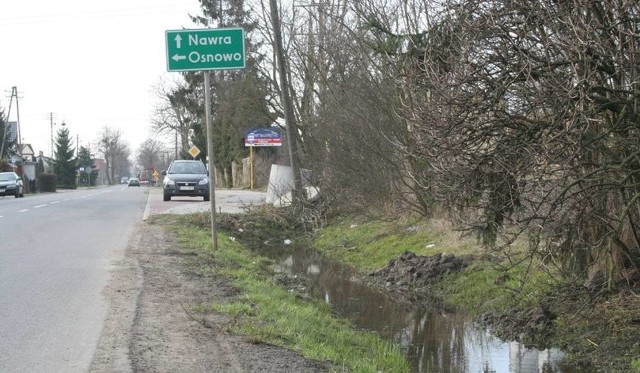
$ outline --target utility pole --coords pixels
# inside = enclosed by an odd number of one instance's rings
[[[51,111],[50,116],[50,156],[53,160],[53,124],[54,126],[53,119],[53,114]]]
[[[13,86],[15,87],[12,87],[12,95],[15,95],[16,103],[16,108],[17,128],[17,143],[22,145],[22,141],[20,127],[20,121],[19,102],[19,98],[18,93],[17,86]]]
[[[5,145],[6,140],[7,136],[8,127],[12,104],[15,96],[17,113],[16,132],[17,137],[16,141],[20,144],[21,143],[20,132],[20,124],[18,102],[18,95],[17,86],[13,86],[11,92],[10,101],[6,118],[5,123],[3,134],[2,143],[0,146],[0,159],[4,155]]]

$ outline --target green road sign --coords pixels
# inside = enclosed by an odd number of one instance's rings
[[[184,71],[230,69],[239,69],[245,67],[245,53],[244,32],[243,28],[220,28],[212,29],[168,30],[166,34],[167,66],[168,71]]]

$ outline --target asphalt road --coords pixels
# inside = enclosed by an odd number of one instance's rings
[[[117,186],[24,196],[26,198],[0,197],[0,372],[85,372],[89,370],[104,326],[109,306],[104,291],[110,282],[110,270],[115,270],[124,256],[127,245],[136,233],[138,224],[149,215],[161,213],[189,213],[209,210],[210,202],[204,202],[202,198],[174,197],[171,201],[163,202],[161,188]],[[216,210],[224,212],[242,212],[244,207],[265,202],[265,193],[248,191],[216,190]]]
[[[0,372],[84,372],[88,370],[104,323],[107,307],[102,291],[108,282],[110,265],[123,255],[128,239],[143,216],[147,203],[148,188],[129,188],[119,185],[114,187],[60,192],[29,196],[19,199],[12,197],[0,197]]]

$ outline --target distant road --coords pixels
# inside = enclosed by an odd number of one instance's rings
[[[107,305],[102,292],[108,282],[110,268],[123,254],[130,236],[142,218],[146,207],[148,188],[134,188],[119,185],[106,188],[70,191],[37,195],[28,195],[21,199],[10,197],[0,198],[0,372],[86,372],[90,365],[106,317]]]

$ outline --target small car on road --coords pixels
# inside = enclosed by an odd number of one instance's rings
[[[17,198],[24,197],[24,189],[23,182],[20,176],[13,172],[0,172],[0,195],[13,195]]]
[[[203,162],[196,160],[176,160],[172,162],[167,170],[162,172],[164,176],[163,183],[163,200],[167,201],[171,200],[172,196],[180,196],[203,197],[204,201],[210,201],[209,180],[209,174]]]
[[[133,177],[128,180],[128,187],[135,186],[140,187],[140,180],[137,178]]]

